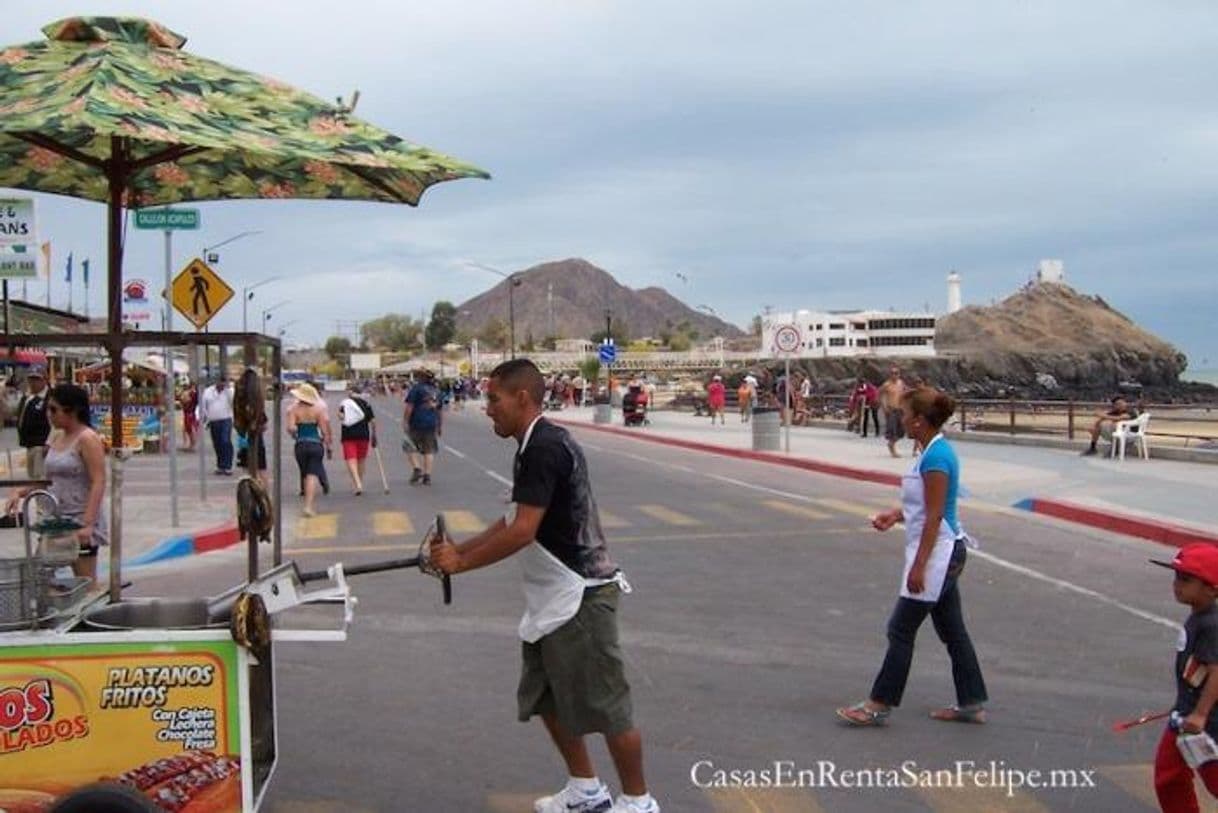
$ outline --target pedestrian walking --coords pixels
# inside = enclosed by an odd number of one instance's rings
[[[878,411],[878,402],[879,396],[877,388],[860,375],[857,380],[853,400],[857,406],[859,421],[859,431],[862,438],[867,437],[869,419],[874,426],[874,433],[877,438],[880,434]]]
[[[890,368],[888,377],[879,389],[879,403],[884,415],[884,432],[889,452],[892,457],[901,457],[896,448],[896,444],[904,435],[902,421],[901,402],[906,389],[899,367],[894,366]]]
[[[932,719],[984,724],[986,717],[984,703],[989,699],[978,660],[965,625],[958,581],[966,563],[968,540],[956,513],[961,470],[955,452],[940,430],[955,409],[953,398],[926,386],[909,392],[902,402],[905,433],[923,444],[924,451],[901,481],[901,507],[878,514],[871,523],[877,531],[886,531],[903,520],[905,528],[905,563],[899,597],[887,625],[888,650],[867,700],[836,710],[839,717],[852,726],[884,725],[892,709],[900,705],[910,670],[917,631],[929,615],[950,656],[957,703],[931,712]]]
[[[358,385],[353,383],[349,386],[347,398],[340,402],[339,413],[341,425],[340,437],[344,460],[353,483],[355,495],[361,495],[363,490],[363,477],[369,448],[376,446],[375,418],[371,405],[362,397]]]
[[[1151,560],[1154,564],[1174,569],[1173,593],[1176,601],[1189,606],[1191,611],[1181,630],[1175,658],[1176,698],[1169,723],[1158,744],[1154,768],[1154,786],[1161,809],[1166,813],[1196,813],[1200,810],[1194,786],[1194,770],[1212,796],[1218,799],[1218,760],[1190,761],[1184,756],[1192,742],[1200,741],[1202,748],[1214,749],[1214,738],[1218,736],[1218,677],[1218,617],[1218,548],[1202,542],[1181,547],[1171,562]]]
[[[500,364],[492,373],[486,411],[498,436],[515,438],[519,446],[514,460],[511,511],[487,530],[459,544],[435,538],[430,547],[433,563],[446,573],[455,574],[484,567],[516,554],[523,561],[526,610],[517,629],[522,640],[523,669],[517,694],[518,718],[523,722],[539,715],[566,765],[568,779],[561,791],[534,801],[535,813],[658,813],[660,807],[647,790],[643,771],[642,736],[633,719],[631,696],[619,644],[617,611],[620,595],[631,591],[619,567],[609,557],[583,451],[567,430],[542,418],[545,382],[534,363],[522,358]],[[583,737],[596,732],[603,735],[618,773],[623,792],[615,801],[593,767]]]
[[[430,485],[435,456],[438,451],[438,443],[442,433],[442,413],[440,403],[440,395],[434,384],[434,377],[429,370],[424,369],[419,371],[417,380],[405,397],[403,413],[403,424],[408,437],[403,441],[403,449],[407,452],[412,471],[410,484]]]
[[[742,423],[748,423],[751,419],[753,408],[753,390],[746,378],[742,380],[737,390],[737,396],[740,414],[740,419]]]
[[[49,492],[57,499],[59,516],[77,521],[80,527],[76,532],[79,556],[71,565],[75,576],[96,580],[99,547],[108,544],[109,526],[104,507],[106,483],[105,444],[92,427],[88,392],[82,387],[71,384],[60,384],[49,391],[46,397],[46,413],[56,433],[49,441],[45,461],[45,477],[50,480]],[[31,486],[15,490],[10,496],[7,508],[11,514],[18,507],[20,499],[35,488]]]
[[[232,441],[234,392],[227,384],[226,376],[222,373],[217,375],[213,384],[205,389],[201,397],[200,414],[202,424],[209,430],[217,462],[216,474],[230,476],[232,472],[234,450]]]
[[[717,416],[721,424],[725,423],[726,390],[720,375],[714,375],[711,382],[707,386],[707,403],[712,425],[714,425]]]
[[[325,475],[325,460],[332,455],[331,446],[332,436],[327,414],[320,406],[322,399],[315,387],[305,382],[293,389],[290,394],[297,400],[287,411],[286,428],[288,433],[294,440],[294,454],[299,468],[304,499],[303,516],[314,517],[316,493]]]
[[[26,451],[25,463],[26,473],[29,479],[40,480],[45,478],[45,461],[51,426],[47,412],[48,387],[44,368],[35,364],[28,372],[26,380],[27,390],[19,401],[16,425],[19,445]]]
[[[182,411],[184,432],[187,443],[185,450],[192,452],[198,439],[199,413],[199,395],[197,386],[191,381],[181,395],[179,401]]]

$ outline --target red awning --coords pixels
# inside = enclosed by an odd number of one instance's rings
[[[22,365],[45,365],[47,362],[47,357],[45,353],[41,351],[25,349],[15,349],[12,353],[11,359],[14,363]],[[0,353],[0,361],[7,359],[6,355]]]

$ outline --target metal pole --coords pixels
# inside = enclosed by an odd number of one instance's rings
[[[272,407],[272,458],[269,462],[274,480],[273,503],[273,562],[276,567],[282,562],[282,410],[282,346],[277,343],[272,347],[271,362],[273,402]]]
[[[789,354],[785,362],[785,381],[783,399],[780,415],[785,419],[785,453],[790,454],[791,417],[788,413],[788,405],[792,402],[791,392],[790,359]]]
[[[513,360],[515,357],[515,340],[514,317],[514,290],[516,281],[514,276],[508,276],[509,290],[509,317],[510,339],[510,355]]]
[[[192,375],[194,379],[199,407],[200,419],[198,423],[199,435],[196,440],[199,483],[199,498],[201,503],[205,503],[207,498],[207,490],[206,486],[204,441],[202,437],[202,405],[203,389],[201,353],[205,348],[197,344],[192,347]]]
[[[176,403],[176,380],[170,344],[164,346],[164,364],[166,372],[164,417],[168,428],[166,433],[169,464],[171,522],[171,527],[177,528],[180,524],[179,511],[179,487],[177,466]],[[166,292],[171,291],[172,261],[172,230],[167,228],[164,232],[164,275]],[[165,303],[165,332],[172,332],[172,304],[167,296]]]
[[[249,297],[248,292],[248,288],[242,288],[242,333],[248,333],[247,316],[247,306]]]

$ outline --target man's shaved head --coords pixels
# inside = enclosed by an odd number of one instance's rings
[[[545,380],[536,365],[528,359],[521,358],[507,361],[497,365],[491,373],[490,378],[497,381],[500,389],[506,393],[526,392],[530,397],[534,405],[540,406],[544,402],[545,392]]]

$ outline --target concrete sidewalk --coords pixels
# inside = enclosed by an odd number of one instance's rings
[[[967,434],[951,437],[961,457],[964,496],[991,504],[1026,509],[1089,525],[1171,544],[1193,541],[1218,541],[1218,495],[1212,465],[1131,457],[1122,462],[1100,457],[1080,457],[1078,451],[969,441]],[[882,438],[862,438],[841,428],[791,427],[789,453],[769,453],[761,458],[848,477],[896,483],[911,465],[911,443],[906,439],[897,446],[903,458],[892,459]],[[724,453],[741,456],[752,450],[752,426],[741,423],[738,415],[728,415],[726,425],[711,425],[709,419],[686,413],[658,411],[649,414],[650,426],[626,430],[619,409],[615,409],[611,430],[640,438],[715,447]],[[546,413],[560,422],[594,426],[592,407]]]

